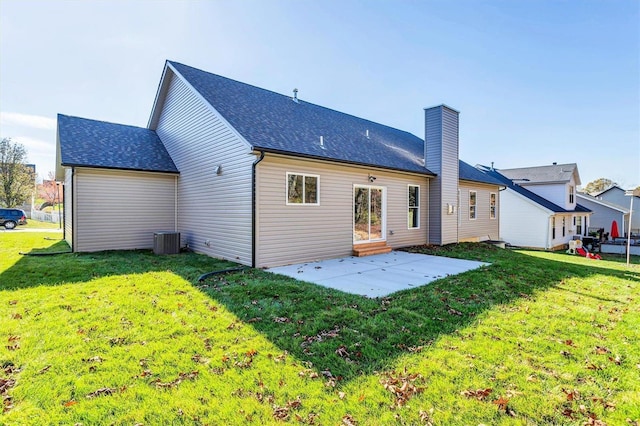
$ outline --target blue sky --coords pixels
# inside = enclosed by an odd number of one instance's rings
[[[183,1],[58,1],[0,0],[0,135],[24,143],[42,178],[55,168],[55,117],[59,113],[145,127],[166,58],[287,95],[296,87],[302,99],[424,136],[423,108],[444,103],[460,111],[460,156],[469,163],[508,168],[577,162],[583,184],[600,177],[607,177],[627,188],[640,185],[640,3],[636,0],[584,1],[464,1],[243,0]]]

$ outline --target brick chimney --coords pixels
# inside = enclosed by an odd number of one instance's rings
[[[458,213],[459,151],[459,112],[445,105],[441,105],[425,109],[425,167],[436,174],[436,178],[430,180],[429,197],[429,243],[439,245],[454,243],[458,242]]]

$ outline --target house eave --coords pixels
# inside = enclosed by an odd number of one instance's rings
[[[256,154],[262,152],[280,155],[282,156],[308,159],[331,163],[335,163],[353,165],[362,167],[366,167],[385,170],[389,170],[401,172],[428,176],[429,177],[435,177],[435,174],[426,169],[422,172],[417,170],[398,168],[380,165],[350,161],[307,154],[269,148],[254,146],[252,151]]]
[[[101,166],[84,164],[68,163],[62,163],[61,166],[67,168],[82,168],[89,169],[112,170],[120,171],[143,172],[165,174],[178,175],[181,173],[178,171],[156,170],[152,169],[136,168],[129,168],[106,166]]]

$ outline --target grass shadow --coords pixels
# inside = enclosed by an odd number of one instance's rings
[[[408,250],[417,253],[434,254],[490,262],[491,266],[436,281],[429,285],[399,292],[384,298],[374,299],[348,294],[263,271],[255,270],[214,278],[198,286],[201,290],[224,305],[243,321],[251,325],[282,349],[313,365],[319,373],[344,381],[387,368],[401,355],[422,350],[443,335],[453,333],[473,322],[477,316],[497,305],[505,304],[520,298],[531,298],[535,293],[554,287],[561,287],[565,280],[574,277],[586,277],[596,274],[627,279],[628,271],[602,268],[594,264],[569,263],[541,258],[479,244],[461,244],[443,248],[417,247]]]
[[[587,277],[595,274],[626,279],[628,275],[638,278],[637,272],[598,267],[596,263],[558,261],[479,244],[461,244],[440,248],[424,246],[412,248],[412,252],[447,256],[489,262],[489,266],[433,282],[429,285],[396,293],[389,297],[374,299],[349,294],[256,269],[216,276],[199,283],[197,279],[202,273],[231,267],[237,264],[192,253],[156,256],[150,250],[118,251],[79,254],[73,253],[51,256],[16,256],[16,261],[0,274],[0,292],[46,285],[87,282],[105,276],[137,274],[154,271],[170,271],[190,282],[210,298],[222,304],[239,319],[259,332],[281,349],[288,352],[331,380],[346,382],[362,375],[385,369],[402,355],[421,351],[445,334],[452,334],[471,323],[485,311],[521,298],[530,298],[537,292],[561,286],[565,280],[574,277]],[[61,247],[58,243],[49,242],[42,247],[48,250]]]

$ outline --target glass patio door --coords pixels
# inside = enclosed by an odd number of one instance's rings
[[[384,188],[380,187],[366,186],[354,186],[354,214],[353,219],[354,225],[353,232],[354,243],[360,243],[384,240],[385,235]]]

